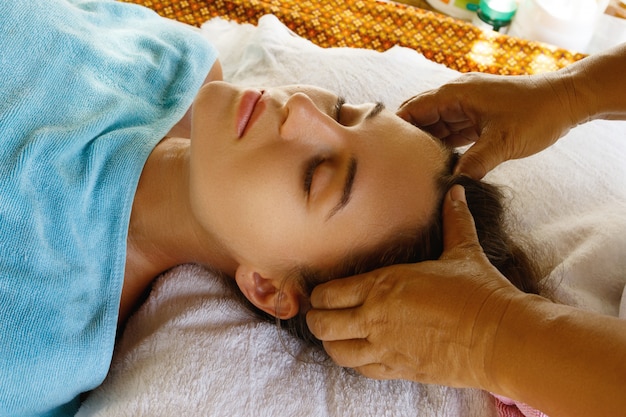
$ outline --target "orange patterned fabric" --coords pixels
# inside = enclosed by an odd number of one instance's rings
[[[543,44],[510,37],[493,32],[484,32],[469,23],[405,4],[371,0],[142,0],[121,0],[140,4],[153,9],[162,15],[192,25],[199,26],[212,17],[219,16],[239,22],[256,23],[263,14],[274,14],[287,26],[296,33],[323,47],[358,47],[383,51],[395,45],[399,45],[415,49],[429,59],[462,72],[476,71],[509,75],[528,74],[556,70],[584,57],[584,55]]]

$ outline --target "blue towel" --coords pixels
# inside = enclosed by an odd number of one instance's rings
[[[185,113],[216,58],[216,51],[198,34],[143,7],[113,1],[65,0],[0,0],[0,416],[72,415],[77,411],[79,394],[100,385],[108,370],[113,350],[125,262],[127,230],[134,193],[143,165],[154,146]]]

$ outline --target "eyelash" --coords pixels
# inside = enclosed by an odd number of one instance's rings
[[[340,117],[341,111],[345,103],[345,99],[343,97],[339,97],[335,105],[335,112],[334,117],[337,122],[340,122]]]
[[[305,169],[304,184],[304,189],[307,196],[310,192],[313,176],[317,167],[326,161],[326,158],[322,156],[314,156],[307,164],[307,168]]]

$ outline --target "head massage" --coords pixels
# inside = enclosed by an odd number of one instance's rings
[[[260,310],[279,319],[303,318],[310,292],[315,285],[329,280],[366,272],[388,265],[438,259],[442,251],[441,205],[445,192],[456,183],[465,185],[478,230],[490,258],[524,290],[536,292],[536,275],[529,259],[507,236],[502,225],[502,198],[494,186],[451,174],[458,157],[432,136],[409,124],[378,104],[352,105],[329,91],[310,86],[293,86],[262,89],[247,89],[215,81],[203,87],[194,102],[191,135],[190,183],[193,212],[230,257],[236,269],[221,271],[234,278],[243,295]],[[306,330],[306,326],[288,324],[289,328]]]
[[[510,237],[504,192],[496,185],[452,173],[459,156],[440,141],[393,114],[399,98],[407,94],[402,82],[381,89],[393,102],[372,98],[372,87],[405,73],[403,51],[394,50],[370,66],[372,76],[366,89],[358,76],[326,85],[330,74],[308,70],[304,80],[293,78],[300,50],[311,50],[307,60],[315,62],[320,51],[271,20],[269,36],[228,39],[199,32],[160,17],[148,9],[115,1],[35,0],[28,2],[1,0],[6,6],[0,22],[7,45],[1,69],[0,131],[3,136],[0,158],[0,224],[6,244],[0,244],[0,363],[9,371],[0,373],[0,414],[73,415],[81,405],[81,394],[95,389],[124,366],[117,359],[148,341],[151,327],[134,324],[146,314],[169,314],[177,310],[169,306],[154,308],[168,275],[189,266],[195,275],[193,283],[171,298],[181,304],[198,296],[208,303],[215,300],[201,289],[219,285],[219,297],[232,297],[221,285],[231,285],[244,303],[265,319],[278,320],[297,337],[316,343],[304,322],[312,289],[320,283],[396,264],[436,260],[443,252],[442,206],[446,192],[455,184],[463,185],[481,244],[489,260],[522,291],[538,293],[541,277],[525,246]],[[219,301],[216,308],[193,317],[202,324],[184,323],[185,331],[199,331],[201,343],[211,343],[211,327],[203,319],[233,317],[230,305]],[[278,42],[291,49],[287,63],[262,55],[272,53],[263,42]],[[415,72],[428,70],[427,79],[444,80],[452,74],[419,61]],[[227,355],[247,346],[238,341],[230,351],[217,341],[214,350]],[[86,415],[98,413],[98,392],[82,411]],[[61,51],[46,55],[46,66],[25,51]],[[204,360],[214,353],[203,347],[195,350]],[[226,64],[222,82],[217,50]],[[416,402],[415,386],[403,391]],[[221,376],[208,366],[196,370]],[[139,378],[157,384],[164,377]],[[354,98],[351,90],[369,93]],[[161,367],[176,362],[161,358]],[[169,334],[171,342],[186,340]],[[137,390],[146,383],[132,383]]]
[[[75,364],[55,379],[63,386],[70,374],[85,374],[80,387],[97,384],[90,379],[108,370],[108,361],[93,361],[93,356],[108,357],[112,351],[116,326],[125,320],[156,276],[176,265],[195,262],[231,275],[246,298],[260,310],[284,320],[299,315],[312,284],[389,264],[436,258],[441,246],[439,215],[441,198],[450,184],[451,154],[439,142],[377,104],[350,104],[325,89],[298,86],[254,89],[217,81],[215,73],[216,51],[197,34],[181,37],[189,29],[167,22],[160,36],[172,44],[170,57],[162,55],[159,44],[145,41],[152,17],[147,10],[110,1],[79,5],[57,0],[58,14],[36,18],[32,23],[49,28],[60,49],[70,45],[83,51],[84,71],[70,73],[66,67],[77,59],[69,53],[49,62],[46,73],[14,47],[10,52],[17,66],[9,68],[7,90],[22,91],[19,85],[30,75],[33,89],[13,99],[20,110],[3,121],[21,129],[8,140],[5,159],[13,177],[23,177],[22,183],[6,183],[5,194],[19,210],[35,213],[41,219],[27,226],[21,222],[8,222],[19,242],[25,239],[20,262],[5,265],[11,275],[33,268],[32,279],[43,274],[60,278],[29,283],[17,300],[2,299],[17,312],[33,304],[38,293],[61,294],[70,301],[61,308],[51,301],[21,318],[14,314],[5,324],[8,334],[20,330],[25,319],[37,329],[41,321],[55,323],[56,344],[39,335],[34,345],[52,359],[46,364],[29,364],[26,371],[12,376],[12,387],[23,386],[25,375],[44,375],[66,356]],[[119,33],[126,54],[119,54],[119,43],[103,43],[93,34],[93,24],[104,24],[109,18],[108,29],[97,36]],[[129,71],[125,56],[137,49],[162,61],[138,60],[136,71]],[[82,329],[84,357],[73,355],[75,346],[61,341],[71,339],[75,328]],[[3,347],[10,362],[29,363],[17,343]],[[65,282],[80,271],[90,271],[83,288]],[[188,108],[192,107],[189,137],[169,137],[174,132],[184,132]],[[85,288],[107,301],[81,302]],[[77,33],[65,32],[66,16],[75,15]],[[72,259],[66,272],[53,269],[57,259]],[[84,325],[75,324],[75,308],[86,311]],[[84,362],[98,363],[97,372],[85,373]],[[128,14],[128,22],[112,23],[119,12]],[[137,22],[136,31],[124,32],[130,21]],[[37,263],[31,259],[30,249],[40,251]],[[154,91],[170,93],[170,97],[153,96]],[[162,69],[164,61],[169,61],[169,74]],[[40,125],[59,127],[41,131]],[[304,276],[291,280],[296,270]],[[51,395],[49,402],[65,401]],[[46,224],[43,233],[37,224]]]

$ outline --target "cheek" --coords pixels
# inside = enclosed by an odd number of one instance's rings
[[[237,219],[241,219],[245,213],[241,210],[246,208],[244,198],[246,194],[244,187],[245,183],[237,173],[237,167],[223,158],[200,158],[198,154],[192,154],[189,183],[190,187],[190,202],[193,213],[198,223],[208,232],[216,235],[220,238],[228,229],[227,227]]]
[[[192,173],[191,187],[194,212],[202,225],[222,239],[226,239],[250,246],[277,246],[290,230],[302,223],[299,219],[302,212],[299,208],[293,178],[281,169],[260,160],[249,160],[245,162],[232,160],[216,160],[204,167],[200,167]]]

